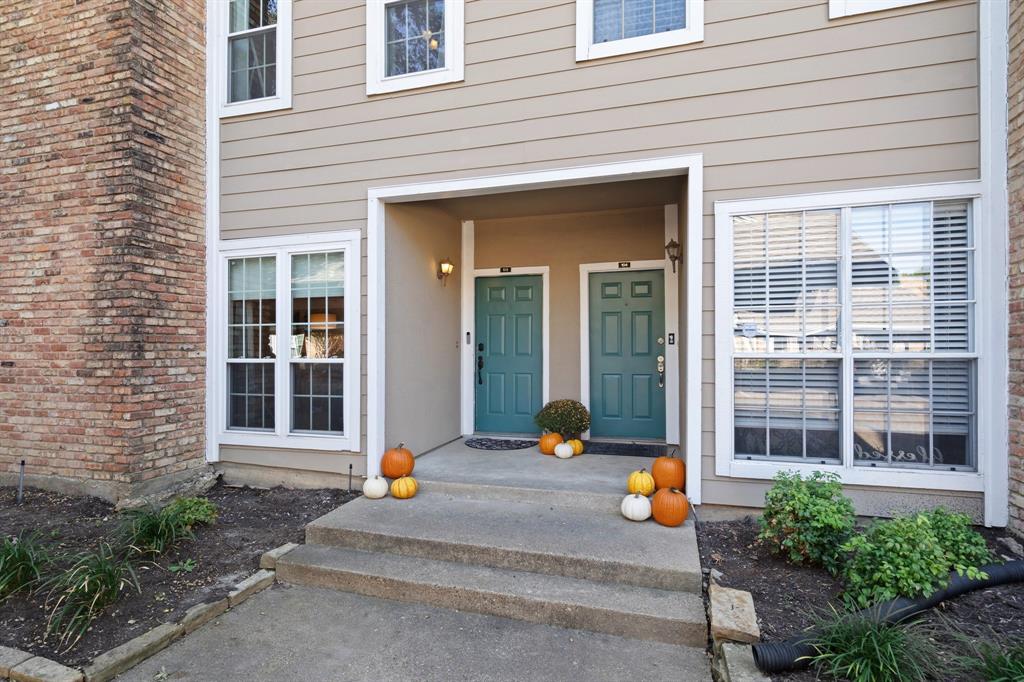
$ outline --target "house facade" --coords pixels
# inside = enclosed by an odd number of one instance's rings
[[[382,450],[401,441],[419,453],[473,433],[530,434],[533,413],[551,398],[580,399],[595,416],[589,437],[674,444],[687,461],[689,496],[696,503],[757,506],[772,476],[783,468],[839,474],[862,514],[889,514],[943,503],[990,525],[1020,523],[1020,386],[1015,327],[1020,318],[1014,241],[1020,218],[1007,219],[1007,25],[1020,25],[1020,5],[982,0],[370,0],[228,0],[208,3],[206,20],[205,349],[203,458],[233,480],[313,486],[377,472]],[[1011,157],[1020,123],[1010,126]]]

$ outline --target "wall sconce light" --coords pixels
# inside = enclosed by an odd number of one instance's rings
[[[665,245],[667,256],[671,262],[673,274],[676,272],[676,264],[680,257],[680,252],[681,248],[679,243],[674,238]]]
[[[440,262],[438,267],[437,278],[443,282],[443,286],[446,286],[448,276],[452,274],[454,270],[454,265],[447,257]]]

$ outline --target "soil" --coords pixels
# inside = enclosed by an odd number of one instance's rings
[[[790,564],[757,542],[758,524],[753,516],[741,520],[699,523],[698,539],[703,567],[722,572],[717,581],[722,585],[748,591],[752,594],[763,641],[775,641],[788,638],[813,625],[831,612],[829,608],[842,609],[842,584],[823,569]],[[1020,636],[1024,631],[1024,585],[1007,585],[970,593],[945,603],[923,616],[921,620],[930,627],[940,652],[951,656],[963,652],[963,644],[956,632],[973,639],[990,640],[993,632]],[[992,529],[980,529],[994,554],[1004,559],[1019,559],[999,540],[1006,535]],[[802,682],[819,679],[811,670],[772,676],[775,681]]]
[[[45,593],[27,597],[15,595],[0,605],[0,644],[24,650],[74,666],[84,665],[94,657],[137,636],[163,622],[173,622],[192,605],[225,597],[235,583],[257,570],[261,553],[289,542],[302,542],[305,524],[358,496],[356,492],[328,489],[316,490],[258,489],[217,485],[204,495],[218,506],[218,520],[212,525],[195,529],[196,540],[188,541],[152,561],[144,561],[135,566],[142,592],[129,588],[120,600],[97,618],[82,639],[69,650],[58,648],[54,637],[44,638],[47,614]],[[96,548],[100,542],[115,542],[122,519],[110,504],[95,498],[66,496],[38,490],[26,489],[23,505],[17,506],[14,488],[0,488],[0,536],[16,535],[22,531],[38,531],[58,554],[69,555]],[[192,559],[196,565],[191,571],[170,569]]]

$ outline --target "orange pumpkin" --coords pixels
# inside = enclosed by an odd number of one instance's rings
[[[413,478],[409,476],[403,476],[394,480],[391,485],[391,493],[394,498],[399,499],[406,499],[414,497],[418,491],[418,482]]]
[[[404,448],[404,443],[400,443],[397,447],[389,449],[384,453],[381,459],[381,472],[386,478],[396,479],[411,474],[414,467],[414,457],[410,450]]]
[[[654,479],[656,489],[669,488],[675,488],[683,491],[685,484],[685,465],[682,459],[675,457],[675,449],[669,455],[656,458],[653,464],[651,473]]]
[[[674,527],[682,525],[688,516],[689,506],[686,496],[676,488],[664,488],[657,491],[651,499],[652,516],[657,523],[665,526]]]
[[[542,435],[540,439],[539,446],[541,453],[547,455],[554,455],[554,450],[557,445],[563,442],[563,437],[557,433],[548,433]]]

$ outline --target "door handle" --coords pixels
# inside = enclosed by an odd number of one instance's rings
[[[665,359],[663,355],[659,355],[657,358],[657,370],[659,374],[658,387],[663,388],[665,384]]]
[[[484,360],[483,356],[478,356],[477,361],[477,376],[479,385],[483,385],[482,374],[482,370],[484,366]]]

